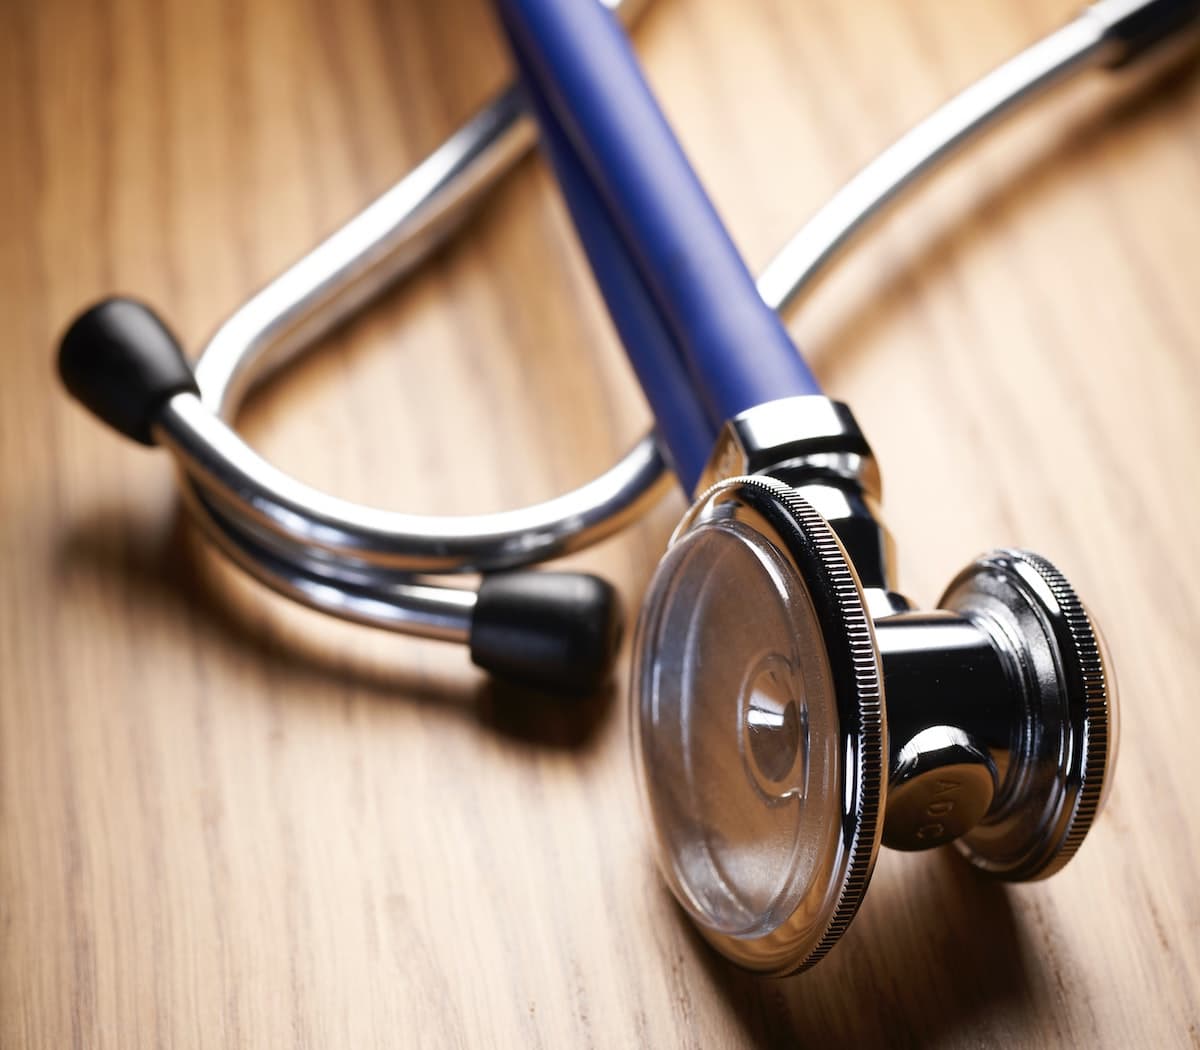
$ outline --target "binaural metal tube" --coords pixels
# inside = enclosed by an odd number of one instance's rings
[[[646,435],[613,469],[571,492],[533,507],[488,515],[436,519],[381,511],[322,494],[273,469],[226,425],[249,387],[308,346],[389,284],[403,277],[458,227],[482,194],[532,143],[532,129],[510,88],[391,190],[255,296],[219,329],[195,366],[203,403],[191,395],[178,395],[166,406],[155,435],[174,452],[199,497],[188,500],[205,527],[239,537],[256,536],[272,558],[254,570],[260,580],[313,606],[344,617],[348,609],[337,588],[353,589],[362,598],[355,620],[417,633],[434,606],[414,601],[412,618],[375,612],[371,602],[405,602],[396,586],[410,573],[487,571],[545,560],[602,540],[639,515],[666,490],[665,465],[653,434]],[[869,221],[968,143],[1050,87],[1101,63],[1118,64],[1195,17],[1199,3],[1162,0],[1100,0],[1071,23],[1028,49],[952,99],[872,162],[812,218],[767,268],[757,285],[766,302],[777,309],[791,304]],[[625,17],[645,5],[605,0]],[[447,595],[447,616],[462,608],[461,591]]]
[[[1115,55],[1117,47],[1098,20],[1086,13],[1015,56],[952,98],[866,165],[828,201],[778,253],[762,274],[757,285],[765,301],[786,310],[849,241],[914,183],[937,168],[986,129],[1058,83]]]
[[[645,494],[652,491],[661,475],[661,462],[652,446],[645,442],[605,474],[578,490],[531,507],[470,517],[416,515],[360,506],[316,490],[276,469],[258,455],[243,456],[241,440],[192,394],[178,394],[165,405],[155,430],[155,438],[184,464],[189,478],[204,494],[210,511],[223,519],[236,517],[273,534],[282,551],[290,544],[363,565],[407,572],[472,572],[514,567],[578,550],[581,534],[597,538],[623,526],[644,509]]]
[[[190,513],[199,521],[207,537],[231,560],[251,576],[294,601],[350,621],[430,639],[466,643],[470,640],[472,615],[478,601],[475,589],[423,584],[409,575],[387,583],[377,573],[357,585],[345,579],[332,579],[279,555],[241,530],[239,523],[217,513],[193,487],[184,485],[183,492]]]
[[[247,391],[414,270],[458,230],[482,198],[532,147],[537,136],[522,101],[520,86],[512,83],[476,113],[411,172],[253,296],[215,332],[194,366],[205,404],[224,418],[232,419]],[[630,24],[640,16],[650,0],[598,0]]]

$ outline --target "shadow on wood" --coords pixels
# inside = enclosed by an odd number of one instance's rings
[[[560,697],[489,678],[477,671],[419,667],[348,659],[343,651],[323,644],[318,631],[276,629],[253,611],[254,606],[233,592],[231,577],[242,575],[224,563],[195,532],[184,513],[176,511],[169,530],[162,534],[139,525],[134,515],[111,511],[78,521],[59,551],[63,571],[81,571],[98,575],[133,590],[133,599],[170,617],[199,616],[203,628],[220,646],[237,646],[284,679],[300,674],[309,685],[315,677],[341,687],[350,685],[376,701],[404,700],[464,715],[506,738],[532,746],[571,750],[589,748],[612,707],[616,687],[611,681],[596,694],[584,697]],[[256,584],[249,584],[257,592],[250,601],[283,602],[289,616],[294,612],[289,603]],[[322,622],[322,615],[301,609],[295,615]],[[296,689],[293,695],[313,697],[312,690]],[[366,630],[338,623],[338,629]]]
[[[717,994],[725,997],[744,1030],[747,1040],[758,1046],[986,1045],[1004,1029],[992,1028],[996,1018],[1011,1026],[1019,1014],[1031,1030],[1047,1022],[1054,1003],[1039,993],[1021,930],[1004,884],[979,875],[949,848],[910,857],[902,872],[891,869],[898,856],[885,850],[862,909],[848,933],[826,958],[811,970],[787,979],[761,978],[734,968],[717,955],[694,930],[681,911],[675,914],[691,930],[688,940]]]

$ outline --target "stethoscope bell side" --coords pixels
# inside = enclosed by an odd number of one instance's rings
[[[1103,801],[1115,756],[1115,695],[1100,638],[1074,590],[1049,562],[1023,551],[998,551],[978,559],[954,579],[935,612],[917,612],[891,587],[891,540],[877,519],[878,475],[868,447],[846,407],[816,396],[761,405],[728,424],[711,459],[706,490],[684,518],[646,596],[635,642],[632,690],[635,760],[661,869],[679,902],[718,951],[751,970],[780,975],[802,971],[823,957],[846,929],[866,889],[880,844],[911,851],[952,843],[977,867],[1005,879],[1039,879],[1061,868],[1079,847]]]
[[[988,742],[985,723],[974,738],[988,744],[991,754],[1007,759],[998,769],[998,794],[984,818],[955,839],[955,845],[977,867],[1008,880],[1041,879],[1058,871],[1074,856],[1102,807],[1111,786],[1118,742],[1118,705],[1115,680],[1099,629],[1069,582],[1048,560],[1024,550],[999,550],[975,560],[954,579],[938,604],[986,634],[1002,657],[1008,694],[1022,698],[1021,717],[1011,720],[1007,750],[1001,737]]]

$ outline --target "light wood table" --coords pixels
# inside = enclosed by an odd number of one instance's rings
[[[932,186],[858,251],[790,321],[830,393],[851,402],[880,456],[906,591],[929,604],[960,565],[992,545],[1024,545],[1056,560],[1090,602],[1119,661],[1124,715],[1119,775],[1110,805],[1074,864],[1048,883],[1008,887],[976,877],[951,854],[884,855],[853,931],[819,968],[791,982],[760,981],[729,970],[687,928],[653,870],[633,786],[623,688],[574,714],[492,693],[461,651],[333,623],[263,592],[208,551],[180,515],[167,459],[117,441],[65,398],[52,371],[55,340],[73,311],[114,290],[156,303],[193,349],[244,297],[410,167],[506,78],[504,58],[483,0],[324,3],[319,0],[9,0],[0,6],[0,494],[0,1039],[5,1047],[732,1046],[741,1044],[1162,1047],[1200,1044],[1200,495],[1200,76],[1179,74],[1162,90],[1115,91],[1099,78],[1059,95]],[[279,465],[350,498],[432,512],[496,509],[546,497],[601,470],[648,421],[546,170],[530,162],[506,182],[474,227],[416,281],[336,337],[253,404],[246,432]],[[946,96],[1071,14],[1071,2],[660,0],[636,34],[652,80],[734,233],[755,267],[856,167]],[[683,502],[675,496],[637,527],[577,560],[617,581],[632,612]]]

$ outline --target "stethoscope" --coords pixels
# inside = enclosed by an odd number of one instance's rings
[[[494,673],[555,690],[592,691],[608,676],[619,638],[619,606],[611,586],[588,574],[516,571],[601,541],[645,512],[674,478],[695,496],[647,590],[634,642],[631,693],[636,764],[663,877],[705,937],[731,960],[761,973],[790,974],[816,963],[844,933],[865,892],[880,846],[919,850],[953,842],[972,864],[1008,880],[1038,879],[1060,869],[1078,850],[1108,792],[1116,751],[1116,696],[1110,663],[1092,618],[1068,581],[1041,556],[1003,549],[977,559],[953,579],[934,612],[918,612],[893,586],[891,540],[877,516],[880,480],[870,448],[847,406],[824,397],[778,318],[868,220],[958,149],[1047,88],[1090,68],[1123,66],[1197,20],[1196,0],[1102,0],[952,99],[864,168],[790,242],[754,283],[653,100],[612,10],[629,20],[642,5],[631,0],[496,0],[521,77],[400,182],[238,309],[190,367],[174,337],[146,306],[110,298],[80,315],[63,338],[58,366],[69,391],[119,432],[174,454],[187,507],[217,546],[261,582],[311,607],[360,623],[469,645],[473,661]],[[534,142],[531,110],[611,315],[656,418],[656,429],[607,472],[564,496],[518,510],[470,517],[423,517],[356,505],[312,489],[269,465],[231,427],[246,393],[414,268],[459,227],[482,196]],[[432,577],[482,573],[478,589],[449,586]]]

